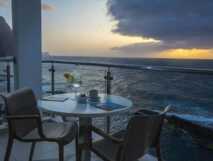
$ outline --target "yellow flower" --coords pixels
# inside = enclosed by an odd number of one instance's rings
[[[74,76],[70,73],[66,72],[65,74],[64,72],[64,77],[67,82],[69,83],[73,83],[75,80]]]

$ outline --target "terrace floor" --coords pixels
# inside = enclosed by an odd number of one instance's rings
[[[36,145],[35,153],[34,154],[34,161],[58,161],[58,154],[57,145],[53,143],[40,143]],[[10,161],[27,161],[29,156],[30,150],[30,144],[24,143],[23,143],[16,141],[14,145]],[[75,149],[74,142],[65,147],[65,161],[75,161]],[[7,133],[2,133],[4,134],[0,134],[0,161],[3,161],[4,156],[7,142]],[[155,158],[150,155],[147,155],[140,159],[140,161],[157,161]],[[91,161],[102,161],[94,154],[92,154],[92,158]]]

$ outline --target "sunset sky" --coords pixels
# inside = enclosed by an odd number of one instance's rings
[[[163,1],[155,0],[71,0],[43,0],[42,10],[43,50],[55,55],[95,56],[131,57],[145,57],[168,58],[180,58],[213,59],[213,12],[212,14],[213,2],[210,0],[187,0],[187,3],[183,0],[165,0]],[[0,15],[6,18],[7,22],[11,25],[11,5],[9,0],[0,0]]]

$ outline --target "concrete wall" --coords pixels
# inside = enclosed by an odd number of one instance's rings
[[[16,88],[28,87],[32,88],[38,97],[41,95],[41,0],[12,0],[13,29],[15,37],[16,47],[16,60],[17,60],[15,69],[16,69]]]

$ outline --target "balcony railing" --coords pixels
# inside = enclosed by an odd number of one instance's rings
[[[166,66],[153,66],[135,65],[127,64],[129,65],[119,64],[100,63],[92,62],[74,61],[54,60],[43,60],[42,63],[45,64],[51,64],[51,69],[50,67],[49,71],[51,74],[51,93],[54,94],[55,92],[55,74],[56,70],[55,65],[57,64],[83,66],[85,66],[102,67],[107,69],[106,76],[105,74],[104,78],[106,81],[106,90],[105,88],[106,93],[111,93],[111,82],[113,78],[111,71],[112,68],[126,69],[131,70],[145,71],[156,72],[163,72],[178,73],[189,74],[204,75],[208,75],[213,76],[213,69],[209,69],[191,68],[174,67]],[[16,60],[12,57],[2,57],[4,58],[0,58],[1,71],[0,72],[0,81],[5,82],[6,82],[6,88],[5,92],[10,92],[13,85],[12,82],[14,81],[10,80],[14,77],[13,69],[13,65],[15,61]]]
[[[0,92],[8,92],[8,93],[10,92],[13,85],[12,82],[14,81],[10,80],[13,78],[14,74],[12,74],[13,72],[14,58],[12,57],[0,57]],[[6,83],[6,86],[4,85],[2,84]],[[4,86],[6,87],[6,89],[4,89]]]
[[[119,64],[100,63],[92,62],[74,61],[54,60],[43,60],[42,63],[45,64],[51,64],[51,68],[49,70],[51,77],[51,93],[54,94],[55,92],[55,74],[56,70],[55,65],[58,64],[68,65],[85,66],[89,66],[106,68],[106,74],[104,77],[104,78],[106,81],[106,90],[105,88],[106,93],[110,94],[111,92],[111,81],[113,80],[113,76],[111,72],[111,69],[114,68],[124,69],[133,70],[153,72],[161,72],[178,73],[189,74],[204,75],[213,76],[213,70],[211,69],[190,68],[173,67],[167,66],[149,66],[139,65],[135,65],[127,64],[129,65]]]
[[[14,58],[12,57],[0,57],[0,93],[7,93],[11,92],[11,90],[13,87],[13,83],[14,81],[12,80],[13,76],[13,72]],[[4,111],[3,107],[0,101],[0,129],[1,129],[5,127],[3,115]]]

